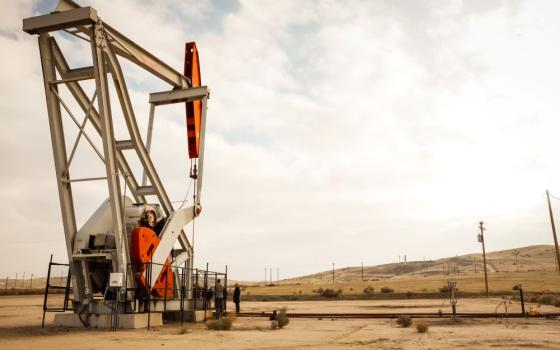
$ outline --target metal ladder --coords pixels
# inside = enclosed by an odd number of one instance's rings
[[[71,289],[70,283],[71,279],[71,273],[70,264],[58,263],[52,261],[53,255],[51,254],[49,263],[48,268],[47,278],[45,288],[43,307],[42,328],[44,328],[45,318],[45,314],[48,312],[64,312],[70,309],[68,306],[69,305]],[[51,280],[50,282],[52,266],[65,266],[68,268],[67,273],[66,284],[65,286],[55,285],[51,285]],[[50,290],[64,290],[64,299],[62,307],[48,307],[48,298]]]

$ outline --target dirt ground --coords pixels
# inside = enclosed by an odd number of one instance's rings
[[[560,349],[560,320],[530,319],[465,319],[455,323],[448,320],[428,320],[430,327],[428,333],[418,334],[414,327],[400,329],[393,320],[337,319],[291,319],[289,325],[281,330],[271,330],[269,321],[259,318],[237,318],[232,331],[207,331],[203,324],[186,324],[186,331],[182,331],[179,324],[168,324],[152,330],[120,330],[116,333],[100,330],[66,329],[49,327],[40,329],[42,296],[0,296],[0,349],[22,349],[39,348],[44,350],[55,349],[161,349],[170,348],[193,349],[320,349],[450,349],[455,347],[469,349]],[[326,312],[407,312],[438,311],[442,306],[442,301],[430,300],[408,300],[384,301],[373,301],[260,302],[243,303],[241,308],[246,311],[267,311],[286,306],[293,312],[303,311]],[[458,311],[493,312],[501,300],[491,299],[467,299],[459,301]],[[559,309],[551,306],[540,306],[539,311],[555,312]],[[509,312],[519,312],[519,304],[509,304]],[[53,315],[49,314],[46,322],[48,326],[52,321]],[[443,311],[448,311],[449,307],[447,303],[443,306]]]

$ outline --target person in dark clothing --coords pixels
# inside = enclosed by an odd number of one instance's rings
[[[241,292],[239,287],[238,284],[235,284],[235,287],[233,295],[233,302],[235,303],[236,309],[236,313],[239,313],[240,311],[240,296]]]

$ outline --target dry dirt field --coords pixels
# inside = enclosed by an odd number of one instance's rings
[[[413,328],[399,328],[393,320],[319,319],[292,319],[287,327],[281,330],[271,330],[269,321],[258,318],[237,318],[232,331],[207,331],[203,324],[186,324],[187,332],[181,332],[181,325],[170,324],[151,330],[121,330],[115,333],[101,330],[60,329],[49,327],[40,329],[42,296],[0,296],[0,349],[25,349],[36,348],[45,350],[56,349],[163,349],[167,348],[196,349],[336,349],[449,349],[453,348],[476,349],[560,349],[560,320],[486,319],[466,319],[456,323],[439,319],[429,320],[429,333],[420,334]],[[245,311],[262,310],[273,310],[285,305],[292,311],[338,312],[437,311],[443,302],[435,300],[405,300],[385,301],[372,301],[254,302],[241,304]],[[458,311],[492,312],[500,300],[491,298],[459,300]],[[539,310],[554,312],[558,308],[542,305]],[[510,304],[510,312],[517,312],[520,307],[516,304]],[[47,317],[47,324],[51,323],[53,315]],[[450,307],[446,303],[444,312]]]

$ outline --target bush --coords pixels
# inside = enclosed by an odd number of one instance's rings
[[[320,287],[320,289],[319,287],[316,291],[316,293],[321,294],[323,293],[324,289]]]
[[[342,290],[340,289],[336,290],[327,288],[321,292],[321,296],[328,298],[335,298],[339,296],[342,292]]]
[[[369,286],[365,288],[364,287],[363,293],[368,294],[374,294],[374,288],[370,286]]]
[[[428,324],[424,322],[419,322],[421,323],[416,324],[416,328],[418,333],[426,333],[428,330],[429,326]]]
[[[410,316],[402,315],[400,315],[397,319],[396,323],[402,327],[406,327],[404,328],[411,326],[412,322]]]
[[[276,330],[274,329],[278,329],[278,321],[273,320],[272,322],[271,320],[271,329]]]
[[[289,324],[289,318],[287,315],[287,309],[286,307],[282,307],[279,311],[277,315],[277,319],[278,327],[281,328],[282,328]]]
[[[230,316],[224,317],[216,320],[212,320],[206,323],[206,325],[207,329],[212,330],[230,330],[232,327],[235,317],[231,315]]]
[[[551,305],[553,300],[552,296],[548,295],[542,295],[538,297],[537,301],[542,304],[549,305]]]
[[[514,285],[512,288],[513,291],[518,291],[520,289],[519,285]]]
[[[387,287],[382,287],[381,289],[381,293],[392,293],[395,291],[391,288]]]

